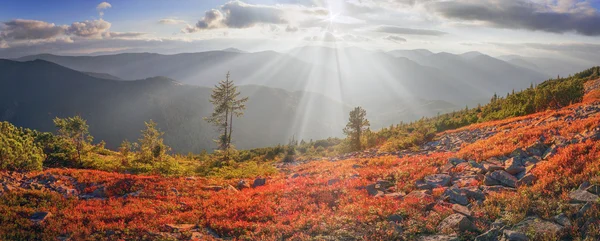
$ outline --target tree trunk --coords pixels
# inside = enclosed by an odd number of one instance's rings
[[[234,111],[232,109],[231,113],[233,113],[230,116],[229,127],[230,129],[229,128],[228,144],[228,148],[231,144],[231,140],[233,120],[233,115]]]

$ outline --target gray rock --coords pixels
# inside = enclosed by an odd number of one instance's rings
[[[593,185],[589,186],[589,187],[584,190],[586,190],[591,193],[596,195],[600,194],[600,186],[598,185]]]
[[[571,202],[578,203],[595,202],[597,201],[599,196],[589,192],[585,190],[578,190],[580,189],[570,192],[569,195],[570,200],[571,198]]]
[[[447,217],[438,225],[437,230],[442,233],[449,234],[456,232],[476,231],[476,227],[473,224],[466,216],[461,214],[456,213]]]
[[[526,174],[521,178],[518,180],[517,185],[518,186],[529,186],[533,184],[533,183],[537,178],[531,173],[527,173],[529,174]]]
[[[336,178],[334,179],[332,179],[328,180],[327,185],[333,185],[341,181],[339,180],[341,179]]]
[[[237,185],[237,189],[240,190],[247,189],[245,188],[250,188],[250,184],[248,183],[244,180],[239,180],[241,181],[238,181]],[[292,177],[293,179],[293,176]]]
[[[510,155],[510,157],[516,157],[520,159],[524,158],[528,156],[527,152],[522,148],[518,148],[514,150]]]
[[[48,218],[52,216],[52,213],[48,212],[36,212],[32,214],[29,219],[36,224],[39,224],[43,222],[48,219]]]
[[[511,230],[504,230],[503,233],[503,237],[499,240],[506,241],[527,241],[530,239],[523,233]]]
[[[475,238],[475,241],[496,241],[500,240],[498,238],[500,234],[501,233],[499,229],[498,229],[493,228],[489,230],[480,235]]]
[[[498,170],[491,173],[489,173],[485,176],[484,183],[486,185],[491,186],[500,184],[501,185],[514,188],[517,186],[517,182],[518,180],[512,175],[505,171],[501,170]]]
[[[392,222],[399,223],[403,221],[404,220],[404,216],[399,214],[393,214],[389,216],[388,216],[387,220]]]
[[[220,191],[224,189],[224,187],[215,185],[207,185],[209,186],[205,186],[201,187],[202,190],[207,191]]]
[[[378,184],[371,184],[366,186],[366,189],[369,195],[372,196],[376,197],[384,195],[384,192],[380,190]]]
[[[469,199],[473,199],[479,201],[484,201],[485,199],[485,195],[481,189],[478,189],[480,188],[475,186],[473,187],[464,187],[459,189],[463,191],[464,191]]]
[[[516,157],[512,157],[514,158],[511,158],[505,162],[505,171],[513,175],[525,171],[525,168],[522,163],[520,158]]]
[[[560,233],[564,230],[564,227],[553,222],[544,220],[535,216],[531,216],[526,218],[520,222],[513,226],[512,230],[517,232],[524,233],[531,233],[536,236],[547,236],[558,237]]]
[[[552,145],[551,147],[546,150],[542,156],[542,159],[545,160],[546,160],[556,154],[558,147],[557,145]]]
[[[448,159],[448,163],[449,163],[453,165],[458,165],[458,164],[466,162],[465,160],[459,158],[453,157],[449,158]]]
[[[554,221],[559,224],[566,228],[570,228],[572,226],[571,222],[567,216],[563,213],[559,214],[554,217]]]
[[[538,140],[539,141],[537,141],[531,145],[525,148],[525,151],[531,155],[536,156],[542,156],[545,152],[547,148],[547,146]]]
[[[256,178],[253,183],[252,187],[255,188],[257,187],[266,185],[266,179],[264,178]]]
[[[419,241],[457,241],[461,240],[456,236],[452,235],[425,235],[427,236],[422,236],[417,239]]]
[[[449,188],[444,191],[443,196],[447,198],[449,202],[458,204],[463,205],[468,205],[469,203],[467,196],[465,192],[457,188]]]
[[[449,185],[451,180],[452,179],[450,175],[444,174],[433,174],[435,175],[430,175],[425,177],[424,180],[425,183],[432,187],[444,187]]]
[[[464,215],[469,218],[473,217],[472,216],[472,212],[468,207],[458,204],[453,204],[452,206],[452,210],[456,213],[458,213]]]

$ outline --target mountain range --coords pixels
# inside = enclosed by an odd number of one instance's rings
[[[318,139],[334,136],[340,137],[351,107],[359,105],[366,109],[373,130],[401,121],[409,121],[486,102],[493,93],[503,93],[524,88],[549,78],[541,64],[513,56],[509,62],[477,52],[461,54],[435,53],[425,50],[371,51],[358,48],[338,49],[306,46],[281,53],[271,51],[250,53],[234,49],[219,51],[165,55],[149,53],[134,53],[94,56],[63,56],[44,54],[0,61],[0,121],[5,120],[20,126],[46,131],[54,130],[52,118],[80,114],[89,121],[91,133],[98,140],[105,140],[112,149],[125,139],[136,140],[146,121],[153,119],[165,133],[165,141],[180,153],[197,152],[214,147],[213,139],[217,136],[212,127],[202,119],[213,111],[208,100],[212,87],[230,71],[243,96],[250,96],[245,116],[235,120],[234,133],[235,145],[243,149],[287,143],[293,136],[297,139]]]

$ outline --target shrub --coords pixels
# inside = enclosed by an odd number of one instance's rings
[[[23,130],[22,128],[18,128],[7,122],[0,122],[0,169],[9,170],[27,170],[25,171],[41,170],[43,161],[45,157],[42,149],[35,141],[35,139],[30,130]]]

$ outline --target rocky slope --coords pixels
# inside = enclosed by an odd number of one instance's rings
[[[326,159],[276,165],[281,173],[271,176],[240,180],[209,179],[194,177],[169,178],[154,176],[142,176],[86,170],[54,169],[28,174],[4,172],[0,174],[0,240],[106,240],[125,239],[148,240],[199,240],[222,239],[251,240],[595,240],[600,238],[600,211],[598,200],[600,192],[600,101],[586,97],[584,102],[553,111],[548,111],[522,117],[479,124],[439,134],[434,141],[424,144],[420,150],[384,153],[373,150]]]

